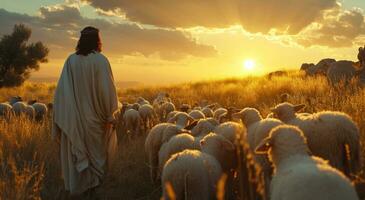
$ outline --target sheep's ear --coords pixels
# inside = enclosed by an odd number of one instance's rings
[[[255,151],[256,154],[266,154],[271,147],[272,145],[272,141],[271,137],[266,137],[268,138],[263,139],[256,148]]]
[[[197,125],[198,121],[199,120],[196,120],[192,122],[192,123],[185,127],[185,129],[190,130],[191,130]]]
[[[304,104],[298,104],[300,105],[295,105],[294,107],[294,111],[297,112],[303,109],[305,106]]]

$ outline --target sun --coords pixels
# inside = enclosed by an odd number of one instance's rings
[[[243,61],[243,68],[248,71],[251,71],[255,68],[256,64],[254,60],[250,59],[247,59]]]

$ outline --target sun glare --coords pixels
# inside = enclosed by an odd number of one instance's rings
[[[243,68],[246,70],[250,71],[254,69],[256,65],[255,61],[251,59],[248,59],[244,61],[243,64]]]

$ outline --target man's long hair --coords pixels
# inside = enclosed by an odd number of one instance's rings
[[[78,55],[82,55],[86,56],[91,53],[100,52],[101,52],[101,49],[102,45],[98,29],[94,27],[88,26],[81,31],[81,35],[77,45],[76,48],[76,54]]]

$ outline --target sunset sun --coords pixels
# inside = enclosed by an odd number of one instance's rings
[[[254,60],[250,59],[247,59],[243,61],[243,68],[248,71],[251,71],[255,69],[256,64]]]

